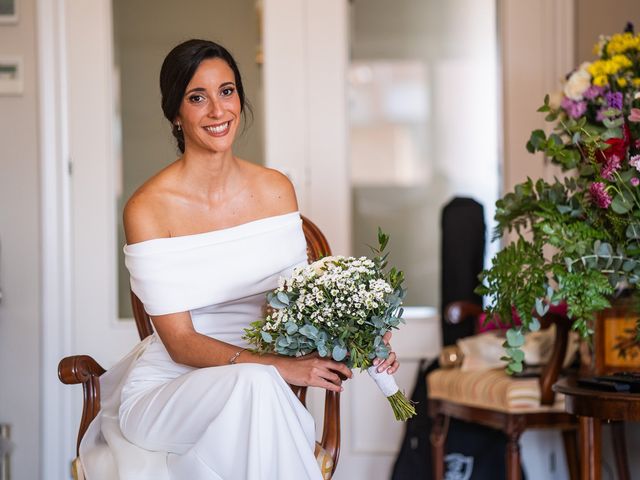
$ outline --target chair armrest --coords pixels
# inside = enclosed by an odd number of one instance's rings
[[[326,390],[323,424],[323,431],[320,443],[322,447],[333,460],[333,465],[332,476],[335,471],[339,457],[340,447],[340,393]],[[306,407],[306,399],[307,387],[290,385],[291,388],[302,404]]]
[[[58,376],[62,383],[67,384],[82,384],[84,397],[83,402],[83,408],[80,426],[77,441],[76,453],[79,453],[79,447],[82,439],[90,423],[96,416],[100,409],[100,377],[105,371],[92,357],[85,355],[79,355],[64,358],[59,362],[58,371]]]
[[[553,349],[550,357],[541,374],[540,379],[541,405],[553,405],[555,398],[555,393],[552,389],[558,378],[565,359],[567,349],[569,333],[571,328],[572,320],[563,315],[555,314],[547,314],[541,320],[541,324],[552,323],[556,325],[556,329]]]
[[[340,450],[340,393],[326,390],[325,399],[325,406],[322,438],[320,443],[325,450],[331,457],[333,461],[332,476],[337,466]]]

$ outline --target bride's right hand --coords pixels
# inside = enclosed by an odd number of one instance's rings
[[[320,357],[318,353],[314,353],[299,357],[292,357],[278,356],[274,364],[285,381],[291,385],[320,387],[331,391],[340,392],[343,390],[341,384],[343,378],[352,378],[353,374],[349,368],[343,363]]]

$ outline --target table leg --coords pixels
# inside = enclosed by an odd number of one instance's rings
[[[520,431],[509,435],[506,451],[506,472],[507,480],[521,480],[520,450],[519,445]]]
[[[600,421],[591,417],[585,417],[579,416],[580,455],[581,469],[581,480],[601,480],[601,425]]]
[[[444,477],[444,451],[448,425],[445,425],[445,415],[441,414],[437,414],[433,420],[430,438],[433,467],[433,480],[442,480]]]
[[[620,421],[617,421],[610,424],[613,447],[618,475],[618,480],[631,480],[628,464],[627,451],[626,444],[624,423]]]

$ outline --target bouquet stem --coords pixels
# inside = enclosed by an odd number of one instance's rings
[[[387,398],[393,410],[396,420],[401,421],[405,421],[417,414],[413,404],[399,389],[393,375],[388,374],[386,371],[382,372],[377,372],[377,366],[372,366],[367,369],[369,375]]]

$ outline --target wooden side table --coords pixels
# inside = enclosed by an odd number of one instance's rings
[[[640,421],[640,394],[608,392],[579,387],[574,380],[565,380],[557,381],[553,388],[554,392],[565,394],[565,408],[567,412],[577,415],[579,419],[579,445],[582,480],[601,480],[601,420],[616,421]],[[622,462],[618,460],[618,476],[621,480],[630,479],[628,469],[621,467]]]

